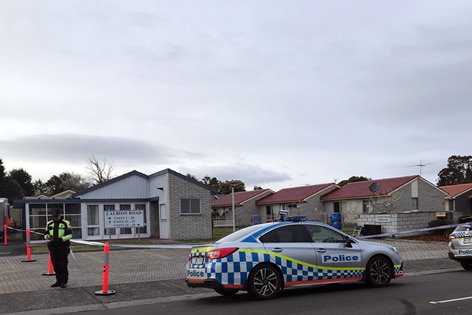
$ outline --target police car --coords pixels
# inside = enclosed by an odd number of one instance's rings
[[[458,261],[465,270],[472,270],[472,223],[465,223],[457,226],[453,232],[449,235],[448,252],[449,258]]]
[[[388,285],[392,279],[403,275],[403,262],[395,247],[383,244],[361,241],[331,226],[318,222],[288,222],[284,221],[254,225],[235,232],[211,244],[195,246],[191,249],[186,267],[186,282],[189,287],[200,287],[213,289],[218,293],[226,296],[235,294],[242,289],[257,299],[268,299],[276,297],[282,290],[293,286],[362,281],[373,287],[382,287]]]

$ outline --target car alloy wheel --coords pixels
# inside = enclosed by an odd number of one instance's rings
[[[382,256],[374,256],[367,265],[366,269],[366,273],[365,280],[367,284],[373,287],[380,287],[388,285],[392,277],[393,273],[392,265],[388,259]]]
[[[252,271],[248,279],[248,292],[253,296],[258,299],[268,299],[273,298],[277,296],[281,290],[282,286],[282,278],[279,271],[275,266],[268,264],[260,264],[255,267]]]

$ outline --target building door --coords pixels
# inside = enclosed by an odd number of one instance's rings
[[[169,225],[167,209],[166,204],[160,204],[159,207],[159,237],[163,239],[168,239],[169,237]]]

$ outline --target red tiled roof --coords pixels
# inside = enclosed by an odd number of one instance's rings
[[[273,192],[272,190],[268,189],[264,189],[260,190],[257,190],[241,192],[235,192],[234,195],[234,201],[235,205],[240,205],[247,201],[257,197],[259,196],[263,196],[268,192]],[[226,194],[224,195],[219,195],[219,199],[215,200],[211,203],[211,207],[219,207],[232,206],[232,194]]]
[[[257,201],[256,203],[257,205],[270,204],[282,203],[295,202],[300,202],[315,194],[319,193],[330,186],[336,185],[332,183],[328,183],[326,184],[313,185],[290,188],[286,188]]]
[[[351,182],[343,186],[339,189],[333,191],[325,195],[320,199],[323,201],[333,200],[350,199],[356,199],[366,197],[371,197],[375,194],[376,195],[386,195],[395,190],[408,183],[414,179],[418,177],[418,174],[413,176],[409,176],[393,178],[382,179],[366,181],[356,182]],[[374,193],[368,188],[374,183],[378,183],[378,190]]]
[[[451,185],[443,186],[439,186],[440,189],[444,190],[448,194],[447,198],[451,198],[452,199],[471,190],[472,190],[472,183],[468,183],[466,184]]]

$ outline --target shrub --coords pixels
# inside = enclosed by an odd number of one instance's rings
[[[433,228],[433,227],[437,227],[454,224],[455,223],[451,220],[443,219],[436,219],[434,220],[433,220],[428,223],[428,227]],[[449,234],[455,229],[453,228],[445,228],[447,229],[443,229],[431,230],[432,234]]]

